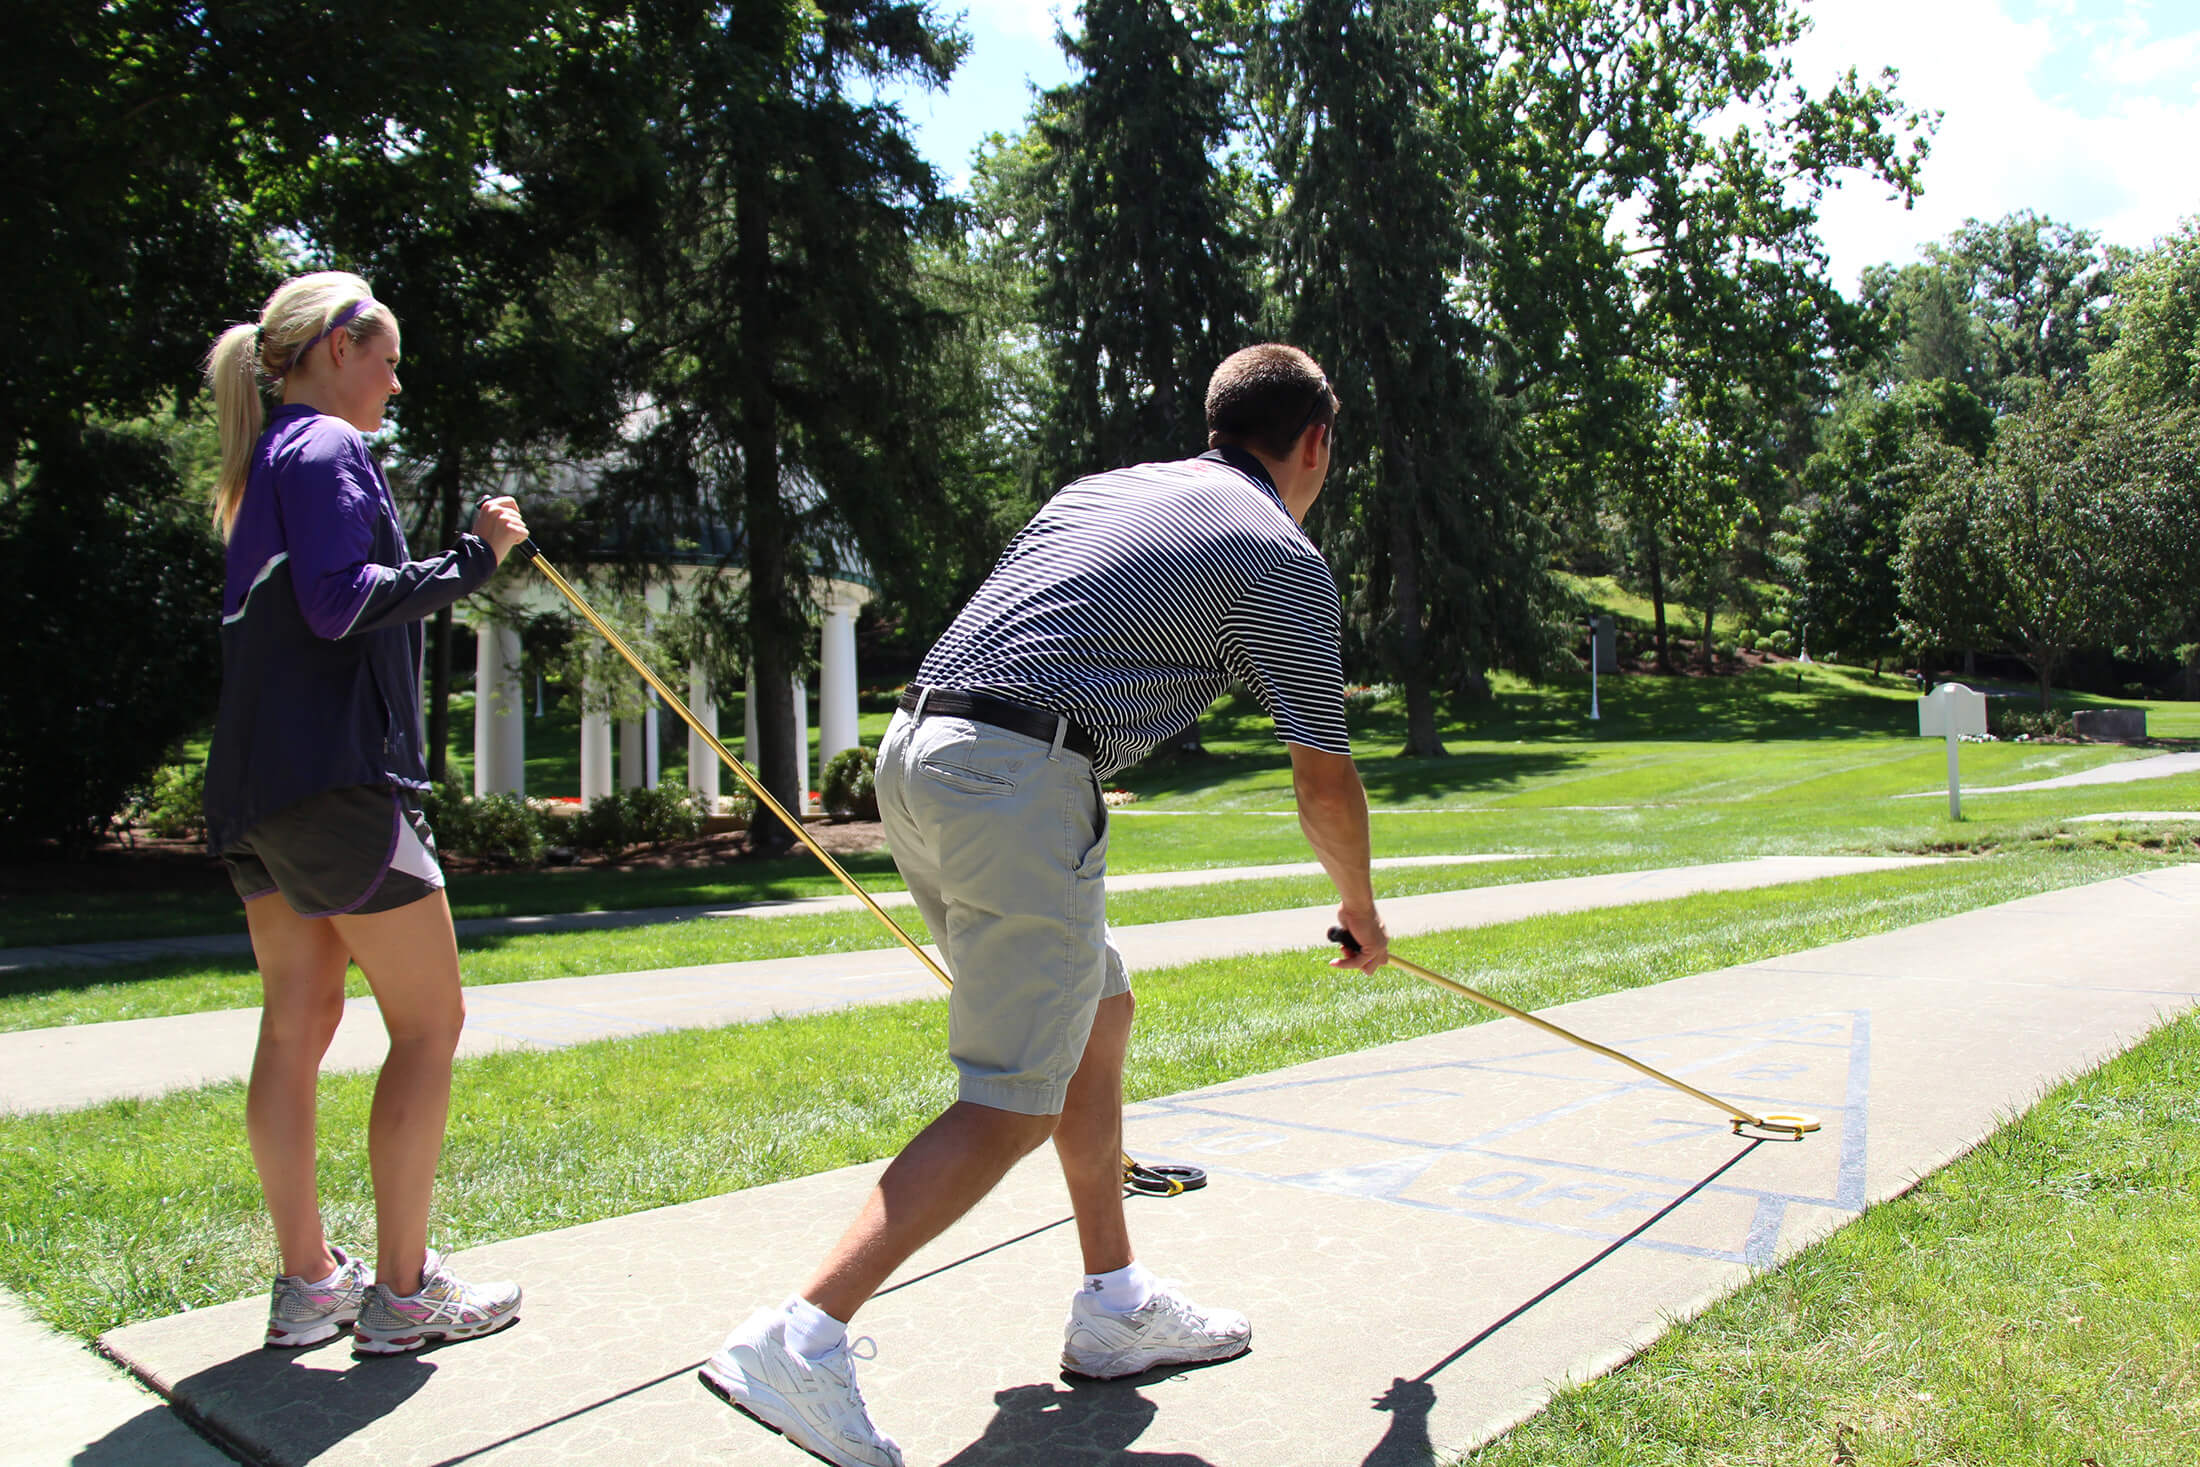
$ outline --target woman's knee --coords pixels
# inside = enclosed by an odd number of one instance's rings
[[[465,1023],[465,1006],[462,994],[454,988],[450,993],[408,1003],[394,1009],[388,1004],[383,1005],[383,1016],[393,1047],[400,1045],[432,1051],[454,1052]]]
[[[339,985],[332,994],[263,1005],[260,1028],[261,1044],[310,1051],[316,1058],[328,1048],[343,1018],[345,999]]]

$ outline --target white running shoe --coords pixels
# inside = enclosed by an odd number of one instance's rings
[[[784,1310],[763,1307],[750,1316],[700,1368],[699,1377],[713,1392],[803,1449],[837,1467],[904,1467],[899,1445],[876,1430],[854,1377],[853,1364],[855,1357],[847,1341],[818,1361],[805,1360],[786,1343]]]
[[[470,1339],[493,1333],[517,1321],[523,1293],[517,1285],[505,1282],[469,1285],[451,1274],[442,1255],[431,1249],[425,1255],[419,1292],[410,1296],[397,1296],[379,1281],[371,1286],[355,1323],[353,1349],[355,1355],[387,1355],[407,1353],[438,1343]]]
[[[1116,1313],[1100,1307],[1089,1293],[1080,1292],[1073,1301],[1066,1326],[1062,1365],[1070,1373],[1101,1379],[1130,1376],[1161,1367],[1226,1360],[1246,1352],[1250,1343],[1250,1321],[1242,1314],[1224,1309],[1202,1309],[1184,1297],[1175,1283],[1159,1282],[1147,1303],[1128,1313]]]

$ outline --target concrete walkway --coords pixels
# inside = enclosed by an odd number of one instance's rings
[[[458,920],[454,925],[460,937],[613,930],[710,918],[760,918],[862,909],[862,902],[851,893],[738,904],[693,905]],[[210,935],[0,949],[0,974],[39,966],[101,966],[178,956],[198,957],[250,955],[250,937],[239,931]],[[1127,892],[1324,874],[1317,861],[1254,867],[1221,868],[1111,876],[1110,892]],[[1371,863],[1376,869],[1453,866],[1535,859],[1542,853],[1486,853],[1380,858]],[[911,903],[905,890],[874,893],[881,907],[900,908]]]
[[[2200,810],[2179,811],[2145,811],[2111,812],[2069,817],[2064,817],[2068,823],[2171,823],[2200,821]]]
[[[889,949],[470,987],[461,1056],[518,1047],[542,1048],[941,994],[939,983],[905,949]],[[257,1035],[257,1007],[0,1034],[0,1111],[62,1110],[120,1097],[145,1097],[248,1075]],[[1770,857],[1757,860],[1563,879],[1404,897],[1380,904],[1394,938],[1712,891],[1731,891],[1927,862],[1916,857]],[[1114,937],[1131,970],[1319,945],[1336,908],[1327,906],[1115,928]],[[372,998],[351,999],[323,1068],[352,1071],[379,1067],[388,1045]]]
[[[0,1357],[7,1365],[0,1373],[0,1420],[7,1424],[0,1436],[0,1467],[144,1467],[231,1467],[233,1459],[192,1432],[159,1397],[93,1354],[80,1342],[45,1328],[12,1296],[0,1291]]]
[[[2200,865],[2186,865],[2030,898],[1874,937],[1563,1006],[1550,1016],[1748,1106],[1816,1111],[1825,1129],[1792,1144],[1737,1139],[1707,1107],[1522,1025],[1497,1020],[1138,1105],[1126,1141],[1141,1158],[1199,1162],[1214,1178],[1206,1191],[1134,1206],[1141,1256],[1203,1297],[1245,1308],[1256,1323],[1252,1354],[1215,1367],[1098,1385],[1057,1375],[1060,1322],[1078,1262],[1058,1173],[1041,1154],[905,1270],[858,1323],[879,1345],[861,1376],[874,1414],[917,1464],[987,1467],[1136,1463],[1157,1467],[1414,1467],[1473,1448],[1542,1406],[1554,1385],[1605,1371],[1683,1318],[1971,1147],[2054,1082],[2120,1051],[2200,995]],[[291,1355],[256,1349],[265,1304],[257,1298],[122,1328],[101,1345],[258,1461],[325,1464],[628,1463],[801,1467],[811,1459],[721,1405],[694,1381],[694,1367],[747,1308],[786,1295],[880,1171],[872,1164],[471,1250],[462,1269],[526,1283],[529,1312],[512,1331],[419,1357],[355,1363],[341,1343]]]
[[[1982,787],[1965,785],[1961,792],[1966,795],[2005,793],[2126,783],[2200,773],[2200,752],[2162,754],[2108,764],[2084,771],[2014,785]],[[1944,786],[1939,789],[1898,795],[1897,799],[1918,799],[1946,797]]]

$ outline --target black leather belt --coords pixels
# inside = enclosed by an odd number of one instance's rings
[[[922,717],[945,716],[965,718],[992,725],[1051,743],[1066,724],[1060,746],[1091,759],[1096,755],[1096,744],[1085,730],[1060,715],[977,692],[952,689],[926,689],[912,683],[899,698],[899,707],[915,715],[922,699]]]

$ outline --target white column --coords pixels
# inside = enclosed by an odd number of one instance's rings
[[[757,719],[757,687],[753,665],[747,672],[745,685],[743,742],[740,751],[740,756],[754,773],[760,752]]]
[[[618,740],[618,781],[621,788],[641,787],[644,781],[644,773],[642,720],[630,719],[620,721]]]
[[[521,643],[516,629],[486,622],[476,627],[477,651],[474,721],[474,792],[477,797],[492,793],[524,794],[524,694],[520,679]]]
[[[592,685],[584,685],[581,721],[581,798],[584,807],[598,798],[613,792],[612,729],[608,711],[588,711],[588,704],[598,690]]]
[[[857,690],[855,624],[856,606],[835,596],[828,600],[821,638],[820,691],[820,767],[834,755],[859,743],[857,720]]]
[[[659,718],[660,702],[654,689],[647,686],[645,681],[643,692],[645,704],[641,730],[643,754],[642,783],[651,789],[657,787],[660,781],[660,739]],[[653,615],[644,608],[644,633],[653,629]]]
[[[793,730],[801,804],[795,813],[802,814],[807,812],[809,797],[812,790],[811,776],[812,772],[808,752],[807,682],[799,675],[792,677]]]
[[[722,766],[717,754],[703,736],[691,728],[688,733],[688,788],[697,795],[706,813],[716,813],[718,806]],[[688,704],[697,721],[714,735],[718,732],[717,711],[711,686],[706,671],[699,665],[690,669]]]

